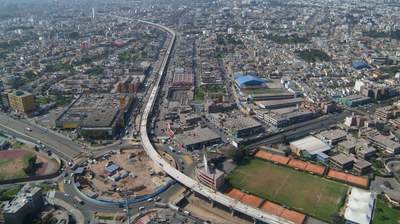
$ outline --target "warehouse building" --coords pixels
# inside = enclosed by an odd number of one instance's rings
[[[184,74],[176,73],[173,78],[173,85],[176,86],[190,86],[194,84],[194,78],[193,74],[183,73]]]
[[[241,115],[239,116],[226,118],[224,122],[222,120],[222,126],[226,131],[229,134],[231,134],[236,137],[239,138],[255,135],[261,133],[263,130],[262,124],[254,119],[252,118]]]
[[[275,110],[268,112],[264,114],[263,118],[265,121],[267,123],[278,128],[288,126],[288,125],[298,123],[304,121],[309,120],[315,116],[315,113],[312,112],[306,109],[300,108],[290,109],[292,108],[286,108],[288,109]]]
[[[288,92],[282,92],[280,93],[273,93],[255,94],[249,94],[249,99],[253,101],[258,101],[275,100],[279,100],[290,99],[295,98],[297,94]]]
[[[206,147],[221,143],[221,137],[212,130],[209,128],[204,128],[198,127],[194,129],[189,131],[186,131],[181,134],[175,135],[175,138],[177,142],[180,146],[181,147],[189,151],[195,150],[202,149]]]
[[[131,109],[133,98],[130,96],[122,94],[90,94],[88,95],[83,95],[78,99],[63,113],[56,119],[55,124],[56,127],[64,129],[77,129],[79,135],[87,139],[111,139],[118,135],[124,124],[124,117]]]
[[[327,163],[329,160],[329,156],[326,155],[326,153],[330,152],[331,148],[328,144],[313,136],[307,136],[307,137],[291,142],[290,143],[290,147],[293,153],[300,157],[306,158],[312,160],[317,160],[323,163]]]
[[[350,107],[357,107],[357,106],[369,103],[371,100],[371,98],[370,97],[366,97],[361,95],[350,95],[345,97],[339,98],[336,99],[336,102],[340,104],[349,106]]]
[[[357,70],[366,69],[371,69],[371,67],[367,64],[364,62],[360,61],[356,61],[352,63],[352,67]]]
[[[275,100],[259,101],[256,103],[260,108],[265,109],[274,109],[288,107],[296,106],[296,105],[304,102],[304,99],[302,98],[291,98],[289,99]]]
[[[245,89],[259,89],[263,87],[264,83],[264,81],[259,78],[260,77],[249,75],[243,75],[245,76],[240,76],[235,79],[235,82],[238,88],[242,90]]]

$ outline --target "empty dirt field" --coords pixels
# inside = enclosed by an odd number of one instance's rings
[[[304,213],[318,217],[325,221],[330,221],[330,216],[339,210],[339,207],[347,192],[348,187],[340,183],[328,180],[286,167],[277,165],[257,159],[247,160],[244,164],[239,165],[229,176],[229,180],[233,187],[246,190],[254,194],[289,207],[294,208]]]

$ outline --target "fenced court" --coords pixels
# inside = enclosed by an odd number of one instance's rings
[[[297,171],[291,168],[277,165],[257,159],[246,161],[246,164],[239,165],[237,169],[232,172],[229,177],[230,182],[234,188],[243,189],[270,201],[278,203],[326,221],[330,221],[330,215],[338,211],[347,192],[348,187],[343,184],[325,179],[318,176],[311,175],[307,173]]]

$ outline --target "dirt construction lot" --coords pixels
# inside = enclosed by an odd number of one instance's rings
[[[165,177],[163,172],[154,164],[144,151],[144,150],[140,148],[136,149],[132,149],[124,150],[120,153],[111,154],[109,158],[102,160],[97,159],[97,164],[89,164],[85,176],[93,185],[85,187],[98,195],[109,198],[114,198],[114,200],[120,200],[125,194],[125,189],[129,190],[127,195],[131,195],[131,198],[138,198],[153,193],[156,189],[158,187],[166,185],[169,179]],[[105,170],[108,164],[111,168],[111,164],[121,167],[114,174],[106,173]],[[118,175],[122,176],[123,173],[128,173],[126,177],[114,181],[107,177]],[[86,189],[82,189],[83,193]],[[91,178],[90,176],[95,176]]]

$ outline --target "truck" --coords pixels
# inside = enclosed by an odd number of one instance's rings
[[[83,199],[82,201],[79,197],[75,196],[74,199],[75,202],[82,205],[83,203],[84,205]]]
[[[156,202],[155,205],[155,207],[163,208],[167,208],[168,206],[168,205],[164,203]]]

